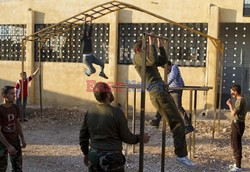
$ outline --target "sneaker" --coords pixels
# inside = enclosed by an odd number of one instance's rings
[[[25,122],[29,121],[25,118],[22,120]]]
[[[186,167],[191,168],[195,168],[196,166],[196,164],[189,159],[186,157],[188,156],[184,157],[179,158],[181,157],[176,157],[176,161],[180,164]]]
[[[235,166],[228,171],[230,172],[238,172],[242,171],[242,169]]]
[[[89,76],[91,75],[87,73],[87,69],[84,69],[83,72],[88,76]]]
[[[193,126],[191,125],[187,126],[185,126],[185,134],[187,134],[193,132],[195,130]]]
[[[156,120],[152,120],[150,123],[150,125],[155,127],[158,128],[159,128],[159,123],[161,123]]]
[[[236,164],[231,165],[233,164],[229,165],[229,169],[231,169],[237,166],[236,165]]]
[[[99,76],[104,78],[107,79],[109,78],[105,75],[105,73],[104,72],[100,72]]]

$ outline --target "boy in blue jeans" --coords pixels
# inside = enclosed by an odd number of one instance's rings
[[[89,76],[97,71],[96,70],[93,66],[93,63],[100,66],[101,68],[101,72],[100,70],[99,76],[104,77],[102,78],[108,79],[108,78],[104,72],[104,62],[97,58],[93,55],[92,40],[92,26],[91,24],[87,24],[85,23],[83,36],[81,40],[81,42],[83,49],[83,63],[86,64],[87,68],[88,69],[84,69],[84,73],[88,76]]]

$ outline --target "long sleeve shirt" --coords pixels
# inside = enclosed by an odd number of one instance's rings
[[[181,76],[180,70],[179,69],[177,65],[172,65],[171,70],[171,71],[168,76],[168,83],[169,87],[182,87],[184,86],[184,82]]]
[[[89,54],[93,53],[92,42],[92,25],[87,25],[86,23],[84,30],[83,37],[81,38],[81,42],[83,50],[83,54]]]
[[[122,142],[130,144],[135,144],[139,142],[139,136],[132,134],[129,129],[127,125],[127,121],[123,112],[118,108],[105,104],[99,104],[92,108],[85,114],[84,121],[81,128],[79,138],[81,149],[84,155],[88,155],[89,143],[91,148],[100,150],[111,151],[122,151]]]
[[[148,85],[155,83],[156,83],[156,85],[160,83],[164,83],[162,78],[159,72],[157,67],[160,66],[162,66],[167,63],[167,56],[165,51],[163,47],[159,47],[160,53],[160,55],[157,55],[156,49],[154,45],[149,45],[149,54],[150,55],[146,56],[146,81]],[[141,77],[142,61],[142,54],[140,53],[137,54],[136,53],[133,59],[133,63],[137,72]]]

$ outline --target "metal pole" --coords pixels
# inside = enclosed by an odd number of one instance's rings
[[[194,118],[193,125],[196,130],[196,119],[197,115],[196,117],[197,113],[197,110],[196,112],[197,106],[197,90],[193,90],[195,91],[194,94]],[[193,158],[195,154],[195,143],[196,145],[195,140],[195,130],[193,133]]]
[[[125,100],[125,116],[128,122],[128,90],[129,90],[127,86],[126,88],[125,91],[126,89]],[[125,156],[129,155],[128,154],[128,146],[125,142]]]
[[[163,119],[162,134],[162,146],[161,161],[161,172],[164,172],[165,170],[165,144],[166,146],[165,142],[166,144],[165,138],[166,140],[166,121],[167,120]]]
[[[144,134],[145,116],[145,89],[146,83],[145,85],[146,79],[146,75],[145,77],[146,69],[146,38],[144,34],[142,37],[142,59],[141,76],[141,81],[142,85],[141,92],[141,102],[140,119],[140,135],[141,137],[140,142],[140,146],[139,163],[139,172],[143,172],[143,168],[144,150],[144,141],[143,143],[144,138]]]
[[[135,122],[136,118],[135,120],[136,116],[136,86],[134,89],[134,100],[133,104],[134,102],[133,107],[133,112],[132,127],[132,131],[134,135],[135,133]],[[132,149],[132,153],[136,152],[135,151],[135,144],[133,144]]]
[[[192,135],[190,132],[189,137],[189,143],[188,148],[190,160],[192,158],[191,151],[192,139]],[[192,98],[193,94],[192,96],[193,91],[191,88],[190,92],[190,96],[189,109],[191,115],[192,113]],[[190,117],[191,123],[192,121],[192,114]]]
[[[40,68],[39,75],[39,87],[40,101],[40,107],[41,117],[43,112],[42,99],[42,85],[41,70],[42,70],[41,67],[41,54],[42,50],[41,52],[43,45],[41,41],[39,41],[39,64]]]
[[[24,69],[24,65],[25,51],[25,45],[26,43],[24,39],[22,39],[22,54],[21,58],[22,62],[22,68],[21,66],[22,70],[22,74],[21,77],[22,75],[21,79],[22,77],[21,83],[20,87],[21,85],[21,103],[22,111],[21,109],[22,117],[21,121],[23,121],[24,108],[23,104],[24,100],[23,94],[24,96],[24,85],[23,87],[24,83],[23,77]]]
[[[219,101],[219,106],[218,121],[218,132],[220,132],[220,126],[221,110],[221,104],[222,96],[222,92],[223,84],[222,86],[223,82],[222,83],[223,79],[223,71],[224,55],[224,43],[222,43],[222,47],[221,47],[222,49],[220,55],[221,59],[220,70],[220,86]]]

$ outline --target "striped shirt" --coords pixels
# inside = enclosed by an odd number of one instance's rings
[[[168,76],[168,83],[169,87],[182,87],[184,86],[184,82],[181,76],[180,70],[179,69],[177,65],[172,65],[171,70],[171,71]]]

